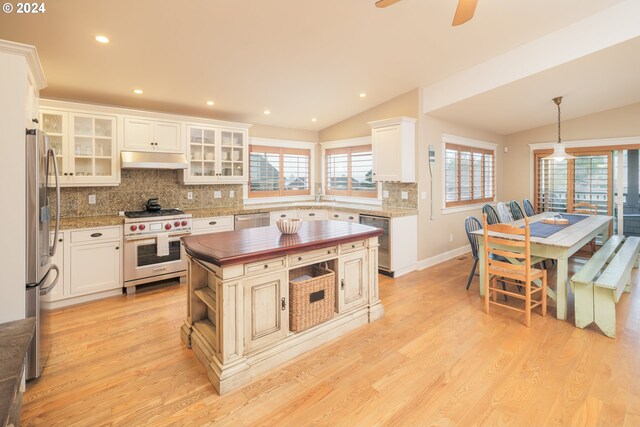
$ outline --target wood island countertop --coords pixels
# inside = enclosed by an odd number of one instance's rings
[[[187,236],[182,238],[186,252],[194,258],[214,264],[221,267],[263,260],[274,257],[301,252],[378,236],[383,233],[383,229],[347,222],[322,220],[320,221],[303,221],[297,234],[287,235],[281,234],[276,226],[261,227],[193,236]]]

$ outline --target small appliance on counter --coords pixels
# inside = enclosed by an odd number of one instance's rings
[[[26,317],[34,317],[36,321],[35,333],[28,351],[26,362],[26,380],[40,377],[50,349],[48,310],[41,310],[40,297],[49,293],[58,284],[59,270],[57,266],[51,264],[51,257],[56,254],[60,219],[60,189],[56,154],[50,144],[46,134],[34,129],[26,131],[26,308]],[[52,191],[56,191],[56,218],[53,243],[50,246],[50,231],[51,211],[50,200]],[[51,272],[55,272],[55,279],[50,277]],[[50,185],[50,177],[53,181],[54,187]]]
[[[173,278],[179,278],[181,282],[186,278],[187,260],[180,238],[191,233],[192,221],[192,215],[177,209],[162,209],[157,198],[151,198],[145,204],[145,211],[126,211],[124,227],[124,284],[127,294],[134,293],[137,285]]]

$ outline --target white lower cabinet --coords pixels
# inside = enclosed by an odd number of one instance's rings
[[[244,290],[245,312],[247,316],[245,327],[246,350],[249,351],[279,340],[287,336],[289,328],[289,307],[288,272],[286,270],[259,276],[244,280]]]
[[[107,241],[109,242],[94,243],[71,245],[70,256],[70,289],[71,295],[84,295],[90,293],[98,292],[121,288],[120,273],[121,266],[120,257],[120,241]]]
[[[52,259],[52,263],[57,265],[61,276],[56,286],[43,299],[43,308],[55,308],[78,303],[122,293],[123,280],[122,275],[122,228],[114,226],[97,228],[65,231],[60,233],[56,254]]]
[[[295,219],[299,218],[297,210],[288,210],[284,211],[274,211],[270,212],[270,225],[276,225],[276,220],[288,218],[290,219],[294,218]]]
[[[305,220],[324,220],[328,219],[327,211],[322,209],[316,209],[312,210],[298,210],[298,218]]]
[[[192,220],[192,228],[191,235],[195,235],[228,231],[234,231],[234,216],[219,216],[221,217],[198,218]]]
[[[359,223],[359,214],[347,212],[339,211],[329,211],[327,219],[332,220],[343,221],[355,223]]]
[[[337,304],[338,312],[340,313],[366,303],[368,295],[369,281],[369,277],[367,269],[367,253],[365,249],[342,256],[338,262],[338,293]]]

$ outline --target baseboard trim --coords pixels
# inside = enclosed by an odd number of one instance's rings
[[[449,260],[465,254],[471,251],[471,247],[467,245],[452,250],[429,258],[422,260],[418,261],[417,266],[417,270],[423,270]]]

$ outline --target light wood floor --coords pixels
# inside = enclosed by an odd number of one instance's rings
[[[530,330],[523,326],[517,313],[493,307],[490,315],[483,314],[476,277],[469,293],[464,288],[471,261],[467,256],[394,280],[380,276],[381,297],[386,309],[385,318],[356,330],[342,339],[307,354],[239,390],[220,397],[214,391],[193,353],[182,345],[178,332],[185,313],[185,286],[175,286],[56,311],[53,353],[41,379],[29,387],[24,398],[23,425],[65,426],[228,425],[342,425],[346,426],[397,425],[470,425],[546,426],[591,425],[640,426],[640,293],[625,294],[618,306],[618,338],[613,341],[592,328],[582,330],[574,328],[572,309],[569,322],[557,321],[553,307],[545,319],[534,313]]]

